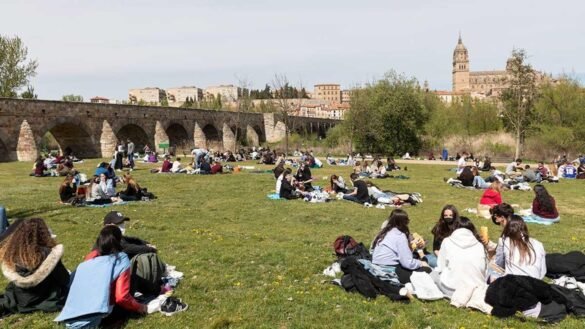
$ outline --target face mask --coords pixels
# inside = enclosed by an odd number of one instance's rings
[[[454,218],[453,220],[453,217],[444,217],[445,222],[449,223],[453,222]]]
[[[120,230],[122,234],[123,235],[124,235],[126,230],[125,228],[125,224],[123,223],[119,225],[118,226],[118,227]]]

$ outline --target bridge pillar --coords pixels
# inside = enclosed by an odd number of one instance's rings
[[[249,125],[247,125],[246,132],[246,138],[249,146],[259,146],[259,137],[254,128]]]
[[[116,136],[107,120],[103,120],[102,129],[100,139],[101,157],[108,158],[112,157],[116,148],[117,140]]]
[[[17,145],[17,155],[18,161],[35,161],[38,155],[38,151],[34,135],[30,126],[27,120],[23,120],[20,129]]]
[[[223,140],[223,151],[227,151],[228,150],[233,151],[235,150],[236,142],[235,136],[230,127],[225,123],[224,122],[222,130]]]
[[[194,146],[197,148],[206,148],[207,144],[206,137],[203,131],[200,126],[196,123],[195,122],[194,133],[193,132],[194,140]]]
[[[263,115],[264,121],[266,140],[269,143],[273,143],[278,142],[284,139],[286,132],[286,127],[284,123],[280,121],[275,122],[275,118],[274,113],[264,113]]]
[[[169,143],[169,138],[161,122],[157,120],[155,128],[155,133],[154,138],[155,148],[157,152],[164,152],[164,149],[160,148],[159,149],[159,144],[165,142]]]

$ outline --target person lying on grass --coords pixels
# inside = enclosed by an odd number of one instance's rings
[[[415,205],[422,201],[419,193],[396,193],[389,191],[382,191],[380,188],[370,181],[365,181],[366,185],[367,185],[369,197],[372,198],[381,204],[400,205],[407,204],[411,205]]]

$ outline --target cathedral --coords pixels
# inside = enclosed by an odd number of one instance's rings
[[[470,71],[468,50],[464,45],[460,35],[453,54],[452,89],[453,92],[458,93],[463,93],[480,94],[486,96],[494,96],[498,94],[500,90],[505,87],[505,79],[507,75],[507,70],[483,71]]]
[[[474,97],[482,98],[483,97],[493,97],[497,96],[501,93],[502,89],[506,88],[506,80],[510,63],[509,59],[505,70],[483,71],[470,71],[468,50],[463,43],[460,35],[457,44],[453,53],[452,88],[452,94],[470,94]],[[546,81],[552,81],[551,77],[537,71],[537,85]]]

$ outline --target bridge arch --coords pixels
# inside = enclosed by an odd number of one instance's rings
[[[2,139],[0,137],[0,162],[7,162],[11,160],[10,157],[10,153],[6,145]]]
[[[192,144],[190,140],[189,135],[187,131],[184,126],[178,123],[172,123],[166,128],[166,133],[169,139],[169,143],[171,147],[182,148],[191,148]]]
[[[201,129],[205,137],[206,143],[206,147],[218,151],[223,150],[223,142],[221,130],[217,129],[213,124],[207,124]]]
[[[115,135],[118,140],[125,143],[129,138],[135,145],[135,150],[141,153],[145,145],[149,145],[150,149],[153,150],[155,149],[154,141],[152,139],[143,128],[133,123],[129,123],[124,125],[119,129]]]
[[[41,127],[37,142],[39,151],[50,151],[53,145],[47,145],[49,141],[56,143],[56,146],[61,154],[65,154],[70,153],[81,158],[96,158],[101,156],[100,151],[97,147],[92,129],[82,121],[75,118],[61,118]]]

